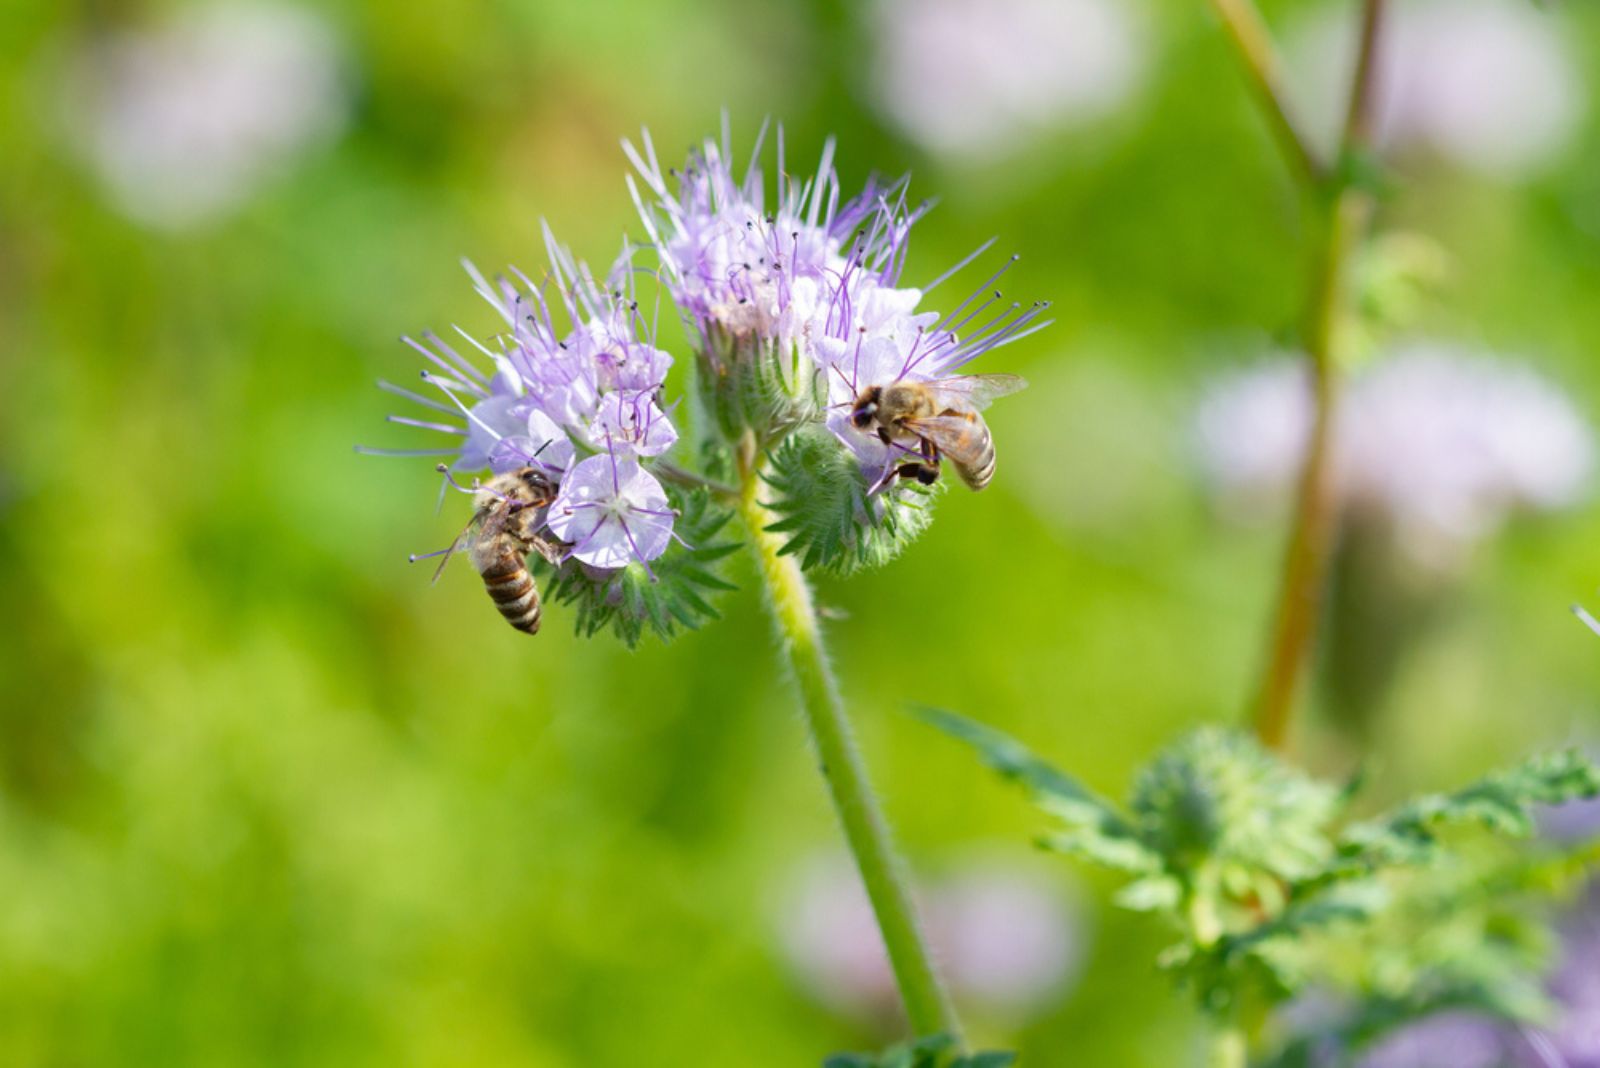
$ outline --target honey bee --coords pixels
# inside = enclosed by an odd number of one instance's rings
[[[850,420],[860,430],[874,430],[885,444],[902,444],[914,439],[920,457],[901,464],[893,474],[929,485],[938,479],[942,459],[948,459],[965,484],[974,491],[983,490],[992,479],[995,468],[995,452],[991,433],[980,412],[992,399],[1022,390],[1028,384],[1019,376],[1004,374],[960,375],[933,381],[900,380],[890,384],[863,388],[852,405]]]
[[[455,551],[465,548],[492,601],[514,629],[532,635],[538,632],[541,620],[541,600],[525,558],[535,551],[553,564],[559,564],[563,545],[549,534],[541,533],[549,505],[555,500],[558,488],[541,469],[530,466],[495,476],[487,484],[475,488],[475,511],[465,530],[444,553],[436,578]]]

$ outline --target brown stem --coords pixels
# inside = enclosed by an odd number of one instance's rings
[[[1385,0],[1370,0],[1363,7],[1360,43],[1343,133],[1343,145],[1346,152],[1367,145],[1371,141],[1374,103],[1376,98],[1377,78],[1376,65],[1379,61],[1379,45],[1385,14]]]
[[[1340,166],[1327,177],[1331,199],[1327,205],[1308,306],[1304,339],[1314,386],[1315,416],[1297,488],[1294,517],[1275,609],[1266,662],[1254,708],[1254,726],[1259,739],[1271,748],[1283,748],[1291,714],[1313,647],[1336,529],[1337,514],[1331,466],[1338,387],[1339,330],[1346,313],[1345,277],[1348,261],[1366,233],[1373,207],[1371,194],[1351,184],[1348,168]],[[1378,46],[1386,0],[1365,0],[1360,52],[1354,74],[1340,157],[1362,150],[1370,138]]]
[[[1286,155],[1302,180],[1313,187],[1321,182],[1326,170],[1293,116],[1283,84],[1282,64],[1266,24],[1252,0],[1211,0],[1242,61],[1252,86]]]

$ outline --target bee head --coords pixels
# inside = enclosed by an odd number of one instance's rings
[[[876,416],[881,398],[881,387],[873,386],[863,391],[858,397],[852,410],[850,418],[853,426],[864,431],[870,428]]]
[[[535,501],[546,501],[555,496],[557,487],[547,475],[538,468],[529,466],[518,472],[518,477],[526,489]]]

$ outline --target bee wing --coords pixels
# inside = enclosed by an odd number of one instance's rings
[[[485,516],[480,512],[472,517],[444,552],[441,560],[431,580],[433,584],[437,582],[454,554],[469,547],[479,535],[480,529],[485,524]]]
[[[973,413],[961,415],[944,415],[904,420],[904,426],[914,434],[932,443],[938,450],[957,464],[970,464],[978,461],[987,436],[980,416]]]
[[[968,410],[980,410],[997,398],[1017,392],[1026,387],[1028,383],[1020,376],[1009,374],[983,374],[979,375],[959,375],[926,383],[945,406]]]

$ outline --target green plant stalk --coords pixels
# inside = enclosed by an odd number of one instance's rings
[[[1213,1028],[1207,1056],[1207,1068],[1248,1068],[1249,1035],[1236,1017],[1218,1023]],[[1224,934],[1222,922],[1210,898],[1192,886],[1187,890],[1182,912],[1188,924],[1190,937],[1201,948],[1210,949]]]
[[[1365,231],[1372,204],[1369,195],[1347,188],[1336,194],[1329,209],[1320,258],[1314,276],[1306,343],[1313,381],[1314,420],[1297,488],[1293,524],[1285,556],[1264,672],[1255,702],[1254,728],[1263,745],[1281,750],[1286,743],[1290,718],[1312,649],[1326,586],[1338,518],[1331,485],[1332,436],[1338,396],[1337,331],[1344,318],[1346,264]]]
[[[901,865],[890,842],[887,826],[852,736],[842,699],[831,671],[808,582],[794,556],[781,555],[782,538],[765,529],[776,519],[758,498],[761,481],[754,448],[748,444],[741,457],[740,513],[757,559],[768,605],[795,683],[802,710],[830,796],[866,888],[900,990],[909,1024],[918,1037],[946,1032],[962,1046],[959,1024],[951,1001],[936,972],[921,933]]]
[[[1293,522],[1284,562],[1261,679],[1253,702],[1252,719],[1257,736],[1268,747],[1281,750],[1285,746],[1290,718],[1314,644],[1337,526],[1331,471],[1332,438],[1338,393],[1339,333],[1348,313],[1347,265],[1367,234],[1374,205],[1371,192],[1353,183],[1349,167],[1370,142],[1378,44],[1385,15],[1385,0],[1364,0],[1360,44],[1337,162],[1330,168],[1321,168],[1289,115],[1278,75],[1278,62],[1267,31],[1250,0],[1212,0],[1231,36],[1292,166],[1317,209],[1318,236],[1303,338],[1313,375],[1315,416],[1298,483]]]
[[[1248,1068],[1248,1043],[1244,1032],[1237,1027],[1229,1026],[1216,1031],[1212,1039],[1207,1060],[1207,1068]]]
[[[1211,6],[1220,19],[1250,81],[1252,90],[1266,115],[1273,133],[1298,176],[1310,186],[1322,180],[1327,170],[1310,146],[1291,110],[1283,84],[1282,63],[1264,20],[1252,0],[1211,0]]]

